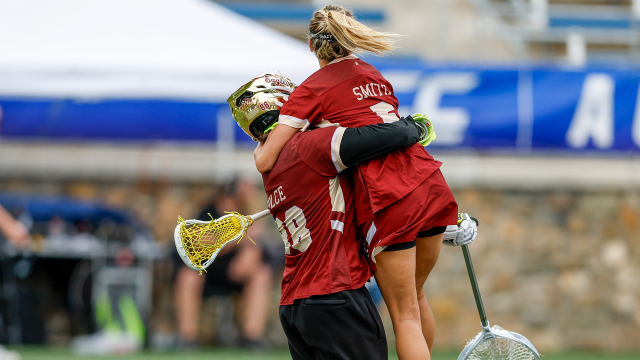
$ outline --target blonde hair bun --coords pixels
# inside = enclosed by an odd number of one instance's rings
[[[351,10],[339,5],[328,5],[315,11],[310,21],[309,28],[311,45],[317,58],[328,61],[362,51],[368,51],[381,56],[397,48],[394,45],[400,35],[375,31],[357,21]]]

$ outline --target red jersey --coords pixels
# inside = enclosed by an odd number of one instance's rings
[[[392,86],[379,72],[376,68],[354,56],[349,56],[334,61],[314,73],[295,90],[280,111],[279,122],[295,127],[303,127],[308,124],[318,127],[331,126],[358,127],[385,122],[399,121],[398,110],[398,101],[393,92]],[[411,147],[393,152],[359,165],[356,175],[355,190],[358,224],[371,220],[373,214],[402,198],[412,191],[440,167],[441,163],[433,159],[419,143]]]
[[[372,275],[365,256],[360,250],[363,246],[356,236],[356,226],[354,210],[352,176],[339,174],[344,167],[339,166],[339,144],[345,129],[331,127],[296,134],[285,146],[272,170],[263,174],[263,180],[268,199],[268,205],[285,243],[286,260],[282,286],[281,305],[291,305],[295,299],[307,298],[313,295],[323,295],[362,287]]]

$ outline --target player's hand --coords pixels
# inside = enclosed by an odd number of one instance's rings
[[[436,139],[436,135],[435,131],[431,122],[425,115],[420,113],[412,114],[411,117],[421,129],[422,133],[418,142],[424,146],[428,146],[432,141]]]
[[[474,241],[477,236],[477,232],[478,220],[465,213],[458,214],[458,225],[449,225],[445,231],[443,241],[443,245],[456,246],[466,245]]]
[[[420,141],[423,131],[423,127],[422,127],[416,122],[415,122],[411,116],[407,116],[405,117],[401,117],[399,121],[403,123],[408,127],[415,130],[415,138],[411,139],[412,143],[410,144],[412,145],[415,143]]]

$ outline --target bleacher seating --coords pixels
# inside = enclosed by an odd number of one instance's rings
[[[502,26],[511,28],[523,44],[527,52],[524,56],[529,58],[555,60],[562,57],[571,58],[569,48],[577,46],[582,51],[587,62],[621,62],[629,64],[638,62],[638,52],[640,45],[636,34],[640,27],[640,1],[631,0],[467,0],[484,13],[490,12],[499,16],[493,21],[500,21]]]

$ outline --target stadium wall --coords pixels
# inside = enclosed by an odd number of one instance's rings
[[[481,225],[478,240],[470,247],[490,322],[524,334],[543,351],[578,349],[621,351],[640,350],[640,267],[640,186],[630,178],[627,184],[600,182],[571,186],[571,181],[579,179],[579,172],[572,178],[571,158],[554,166],[565,175],[553,177],[541,176],[545,181],[541,183],[527,173],[527,168],[537,168],[533,162],[546,159],[522,158],[512,162],[503,159],[503,170],[523,174],[519,179],[493,183],[486,173],[470,175],[463,164],[473,164],[477,168],[498,170],[492,163],[499,162],[499,158],[435,156],[445,161],[443,171],[453,188],[461,210],[478,217]],[[156,240],[169,246],[176,216],[192,214],[217,192],[220,181],[216,176],[196,178],[171,178],[138,169],[136,176],[74,177],[47,177],[33,173],[9,175],[0,171],[0,191],[39,194],[62,194],[101,202],[129,209],[154,230]],[[479,330],[479,323],[462,256],[458,248],[443,247],[439,262],[425,287],[438,323],[436,343],[437,348],[458,348]],[[156,309],[154,324],[164,331],[172,327],[171,318],[162,314],[172,309]],[[584,170],[602,168],[603,163],[621,160],[584,159]],[[156,282],[158,297],[171,296],[166,279]],[[388,335],[392,340],[392,330],[388,316],[382,309]],[[272,321],[275,343],[281,342],[274,317]],[[166,307],[170,300],[157,298],[153,304]],[[279,236],[273,233],[273,245],[280,244]],[[590,171],[605,174],[608,170]],[[263,204],[257,199],[256,209]]]
[[[490,323],[524,334],[542,351],[575,349],[609,351],[639,351],[640,325],[640,194],[637,190],[557,190],[535,191],[467,188],[454,191],[461,210],[477,215],[480,220],[479,237],[470,248]],[[436,338],[436,346],[456,348],[478,331],[479,321],[466,275],[464,261],[459,249],[444,247],[439,261],[426,286],[426,291],[436,318],[438,328]]]

